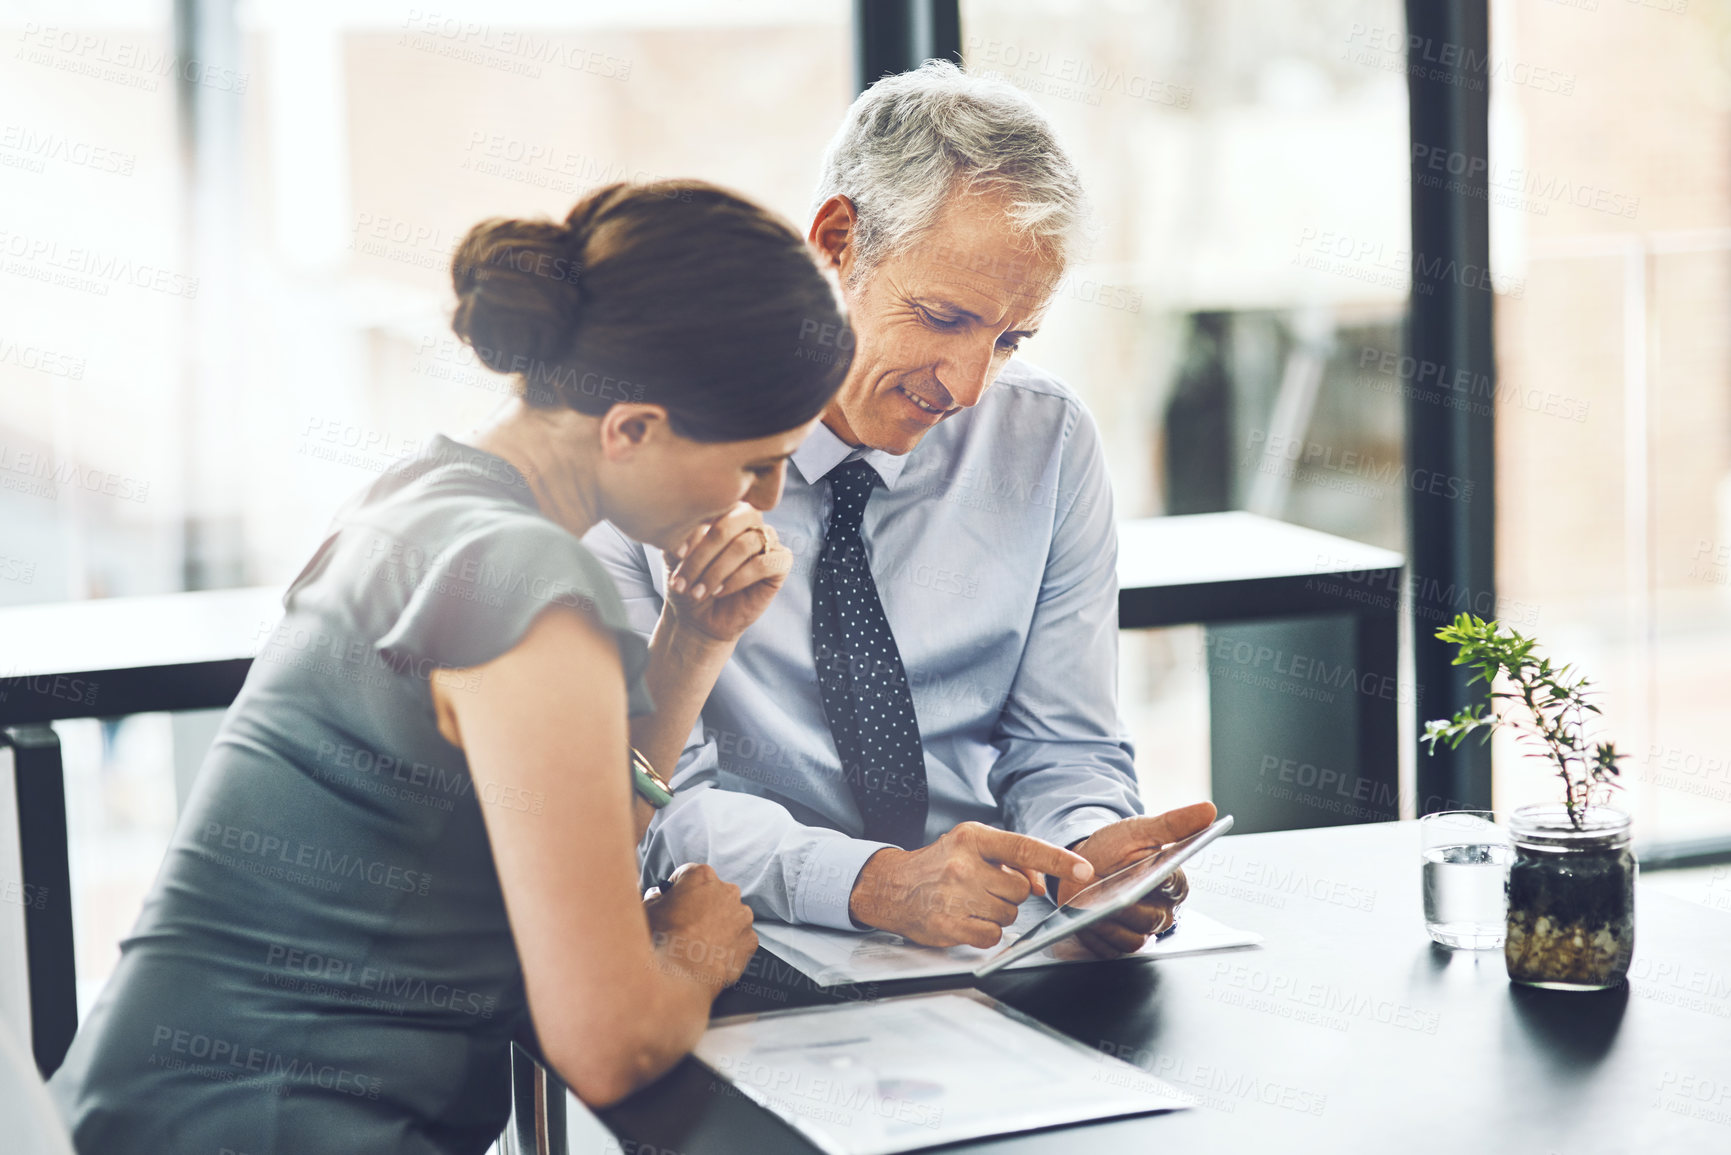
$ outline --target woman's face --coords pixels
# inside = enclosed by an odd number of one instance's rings
[[[641,430],[604,431],[604,438],[610,440],[607,475],[604,482],[605,517],[632,539],[673,552],[699,526],[713,521],[744,500],[763,512],[773,508],[781,496],[787,459],[815,425],[815,419],[789,431],[747,441],[701,442],[678,436],[665,419],[648,418]]]

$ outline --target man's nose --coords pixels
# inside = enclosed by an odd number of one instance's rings
[[[957,405],[966,408],[977,404],[991,382],[994,345],[989,342],[982,346],[972,342],[966,347],[955,351],[940,368],[938,375],[941,383]]]

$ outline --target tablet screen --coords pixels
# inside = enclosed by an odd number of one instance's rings
[[[1180,841],[1168,844],[1148,856],[1086,887],[1036,925],[1025,935],[976,971],[976,975],[987,974],[1025,954],[1051,944],[1138,901],[1157,886],[1198,850],[1231,827],[1232,816],[1224,816],[1208,827]]]

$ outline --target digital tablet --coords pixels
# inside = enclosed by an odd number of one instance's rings
[[[1026,956],[1073,935],[1142,899],[1179,869],[1195,853],[1231,828],[1233,820],[1229,814],[1189,837],[1166,845],[1152,854],[1084,888],[1014,942],[973,970],[976,977],[985,977]]]

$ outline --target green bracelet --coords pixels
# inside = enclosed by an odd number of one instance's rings
[[[674,795],[672,787],[656,773],[652,766],[636,748],[630,750],[633,784],[637,794],[655,809],[665,808],[673,799]]]

